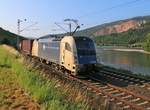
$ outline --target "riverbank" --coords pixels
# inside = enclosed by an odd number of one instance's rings
[[[144,50],[138,49],[122,49],[124,48],[120,49],[116,48],[117,49],[111,49],[109,50],[120,51],[133,52],[138,52],[148,54],[150,55],[150,52]]]
[[[122,46],[97,46],[98,50],[100,47],[100,49],[109,50],[119,51],[132,52],[138,52],[148,54],[150,54],[150,52],[146,51],[141,48],[129,48]]]

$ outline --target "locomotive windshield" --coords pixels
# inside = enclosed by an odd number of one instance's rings
[[[95,48],[94,44],[92,40],[86,37],[76,37],[75,40],[77,51],[78,55],[85,56],[87,56],[96,55]]]

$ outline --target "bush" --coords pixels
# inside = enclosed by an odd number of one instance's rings
[[[144,43],[144,48],[146,51],[150,51],[150,33],[148,33],[146,38],[147,38],[145,45]]]

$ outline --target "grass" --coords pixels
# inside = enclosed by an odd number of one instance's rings
[[[4,67],[0,67],[0,110],[11,110],[24,108],[28,109],[31,108],[35,108],[33,109],[39,110],[38,103],[34,101],[33,100],[30,96],[26,94],[26,93],[21,86],[18,80],[17,75],[13,73],[10,67],[8,69],[7,65],[6,67],[2,66]],[[29,104],[33,105],[30,107],[28,107]]]
[[[84,110],[88,109],[88,108],[87,104],[83,100],[80,92],[69,87],[70,86],[64,85],[62,88],[61,82],[56,79],[52,78],[51,80],[46,79],[46,78],[41,76],[41,71],[37,70],[32,68],[32,63],[31,65],[27,64],[26,65],[23,63],[23,59],[21,56],[12,54],[1,47],[0,48],[0,67],[7,68],[13,73],[17,76],[17,80],[19,84],[23,88],[27,91],[29,95],[40,104],[41,109],[46,110],[75,110],[84,109]],[[2,99],[3,95],[4,94],[0,93],[0,99]],[[8,83],[7,79],[6,82],[7,83]],[[6,69],[5,69],[6,71],[8,70]]]

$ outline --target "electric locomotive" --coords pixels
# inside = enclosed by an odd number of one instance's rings
[[[39,59],[43,59],[47,62],[51,62],[57,64],[62,68],[64,68],[70,71],[72,75],[76,75],[84,73],[87,71],[92,70],[95,65],[96,63],[97,65],[96,52],[94,41],[87,37],[73,36],[65,36],[61,38],[60,37],[56,37],[52,36],[54,37],[46,37],[38,39],[38,52],[37,57],[41,58]]]

